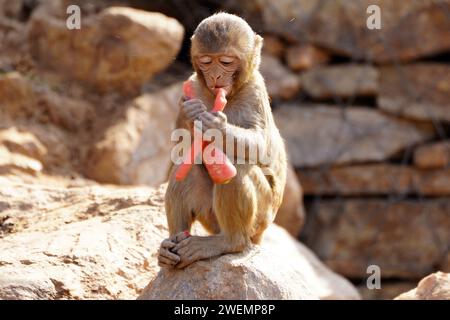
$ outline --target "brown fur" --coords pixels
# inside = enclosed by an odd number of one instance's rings
[[[257,143],[255,137],[259,137],[261,142],[256,146],[269,153],[272,160],[268,165],[258,164],[235,164],[238,173],[228,184],[213,185],[203,165],[195,165],[184,181],[175,181],[174,174],[177,166],[173,167],[169,175],[169,183],[165,199],[167,216],[173,251],[179,256],[176,267],[183,267],[194,261],[222,254],[242,251],[250,242],[259,243],[264,230],[273,220],[282,200],[286,177],[286,157],[284,144],[274,122],[264,81],[259,71],[260,52],[262,45],[262,38],[255,34],[244,20],[234,15],[219,13],[204,20],[197,28],[192,39],[192,61],[195,72],[190,78],[193,82],[197,97],[211,110],[215,96],[205,87],[205,81],[196,61],[196,57],[205,53],[223,53],[237,55],[241,63],[231,91],[227,96],[228,102],[224,111],[227,117],[228,123],[226,139],[235,139],[247,144]],[[213,235],[208,237],[177,237],[183,230],[189,230],[194,220],[200,221]],[[177,121],[177,127],[190,129],[181,113]],[[168,265],[162,261],[161,265]]]

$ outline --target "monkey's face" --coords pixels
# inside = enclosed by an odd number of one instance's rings
[[[223,88],[228,93],[230,93],[233,87],[236,73],[237,73],[240,65],[240,60],[237,56],[220,53],[218,54],[202,54],[196,57],[196,62],[204,78],[207,87],[213,94],[217,93],[218,89]]]

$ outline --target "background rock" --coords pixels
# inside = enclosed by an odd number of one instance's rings
[[[142,85],[158,72],[166,68],[175,57],[179,51],[184,33],[183,27],[175,20],[158,13],[152,13],[125,7],[111,7],[91,16],[83,17],[81,30],[69,30],[60,16],[65,10],[62,6],[51,10],[46,6],[40,6],[33,14],[28,28],[29,32],[28,38],[32,55],[43,68],[51,69],[62,74],[66,77],[77,80],[84,85],[93,86],[100,92],[120,91],[126,94],[133,94],[139,91]]]
[[[88,177],[103,183],[128,184],[142,184],[157,186],[166,180],[170,161],[170,154],[173,144],[170,139],[172,131],[175,127],[175,122],[179,108],[178,103],[182,91],[181,84],[177,83],[154,94],[145,94],[134,99],[126,109],[124,116],[107,129],[101,140],[95,143],[90,151],[86,173]]]
[[[402,294],[397,297],[396,296],[396,300],[450,300],[450,274],[442,273],[443,272],[438,272],[428,276],[421,280],[416,288],[412,290]]]
[[[311,167],[329,164],[342,164],[386,160],[398,152],[408,147],[423,141],[432,136],[432,128],[427,126],[420,127],[412,123],[396,119],[367,108],[358,108],[354,107],[341,109],[323,105],[296,106],[291,104],[282,106],[274,112],[276,122],[282,135],[286,140],[291,157],[293,165],[297,167]]]
[[[289,68],[295,71],[308,70],[315,67],[326,64],[330,61],[330,55],[326,51],[314,46],[310,44],[305,44],[301,45],[292,46],[287,49],[285,57],[287,64]]]
[[[370,66],[351,64],[345,64],[336,66],[315,68],[309,71],[304,72],[301,76],[301,81],[304,91],[315,99],[329,99],[335,97],[373,96],[375,96],[378,90],[378,70]]]
[[[297,76],[281,64],[281,62],[276,58],[267,54],[263,54],[261,59],[261,72],[265,80],[267,88],[268,93],[271,98],[279,98],[288,99],[294,97],[300,90],[301,85],[299,77]]]
[[[356,59],[363,59],[380,63],[400,61],[408,61],[422,57],[444,52],[450,48],[450,20],[448,16],[450,4],[448,0],[403,1],[399,2],[387,0],[336,1],[306,0],[281,0],[274,3],[269,0],[259,0],[244,7],[239,12],[257,24],[262,24],[264,29],[277,33],[293,41],[308,42]],[[382,26],[380,30],[371,30],[367,28],[367,8],[371,5],[380,6]]]
[[[367,276],[367,266],[374,264],[381,268],[381,277],[386,278],[416,279],[426,275],[433,271],[434,267],[442,263],[450,242],[450,217],[448,213],[450,209],[450,200],[446,198],[421,200],[400,200],[360,199],[342,200],[323,200],[312,205],[309,209],[309,214],[303,235],[306,242],[332,270],[351,278],[363,278]]]
[[[197,262],[183,270],[162,270],[150,283],[144,290],[139,299],[143,300],[156,299],[301,299],[359,299],[359,295],[354,287],[348,282],[330,271],[305,247],[291,238],[285,231],[278,227],[271,225],[266,233],[261,247],[254,247],[247,251],[236,255],[225,255],[215,259]]]
[[[378,98],[378,106],[383,110],[398,115],[421,120],[431,120],[435,121],[440,120],[450,121],[450,107],[448,103],[450,100],[450,66],[442,64],[415,64],[404,66],[382,68],[380,72],[380,94]]]
[[[288,165],[288,169],[287,173],[286,182],[282,203],[275,218],[274,222],[288,231],[293,237],[297,237],[301,231],[305,222],[305,211],[303,203],[303,193],[302,188],[296,176],[294,169],[291,165]]]
[[[391,195],[414,195],[419,194],[425,196],[450,196],[450,187],[448,183],[450,176],[450,169],[434,170],[419,170],[413,167],[404,165],[384,164],[369,164],[367,165],[357,165],[337,167],[326,169],[321,168],[317,169],[308,169],[298,170],[297,174],[302,185],[306,195],[318,195],[331,196],[335,195],[346,196]]]
[[[414,165],[422,169],[426,169],[445,168],[450,166],[450,141],[444,141],[432,144],[426,145],[421,146],[416,149],[413,156]]]

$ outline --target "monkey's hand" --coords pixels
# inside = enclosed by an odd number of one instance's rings
[[[227,117],[224,113],[219,111],[220,112],[204,112],[199,115],[197,119],[201,121],[202,125],[201,129],[204,132],[209,129],[216,129],[225,132],[225,131],[227,124]]]
[[[181,259],[179,255],[173,252],[172,248],[173,249],[177,244],[190,236],[189,232],[185,231],[174,235],[169,238],[162,241],[159,251],[158,258],[158,265],[161,267],[174,267],[178,263],[179,263]]]
[[[207,108],[206,107],[202,101],[198,99],[192,99],[186,100],[183,98],[184,101],[180,104],[182,105],[181,111],[188,124],[192,124],[198,117],[198,116],[204,112],[206,112]]]

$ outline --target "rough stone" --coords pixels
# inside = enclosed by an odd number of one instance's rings
[[[306,105],[298,106],[290,104],[280,106],[274,113],[275,120],[280,131],[287,143],[287,147],[290,154],[292,162],[295,167],[316,167],[322,165],[358,163],[372,161],[381,161],[386,160],[404,149],[424,141],[433,135],[433,129],[431,125],[423,124],[419,125],[414,123],[390,117],[372,109],[359,107],[350,107],[341,109],[336,107],[323,105]]]
[[[430,63],[419,63],[415,64],[400,66],[392,66],[381,68],[380,73],[380,87],[378,99],[378,107],[382,110],[397,115],[420,120],[443,121],[450,121],[450,66],[444,64]]]

